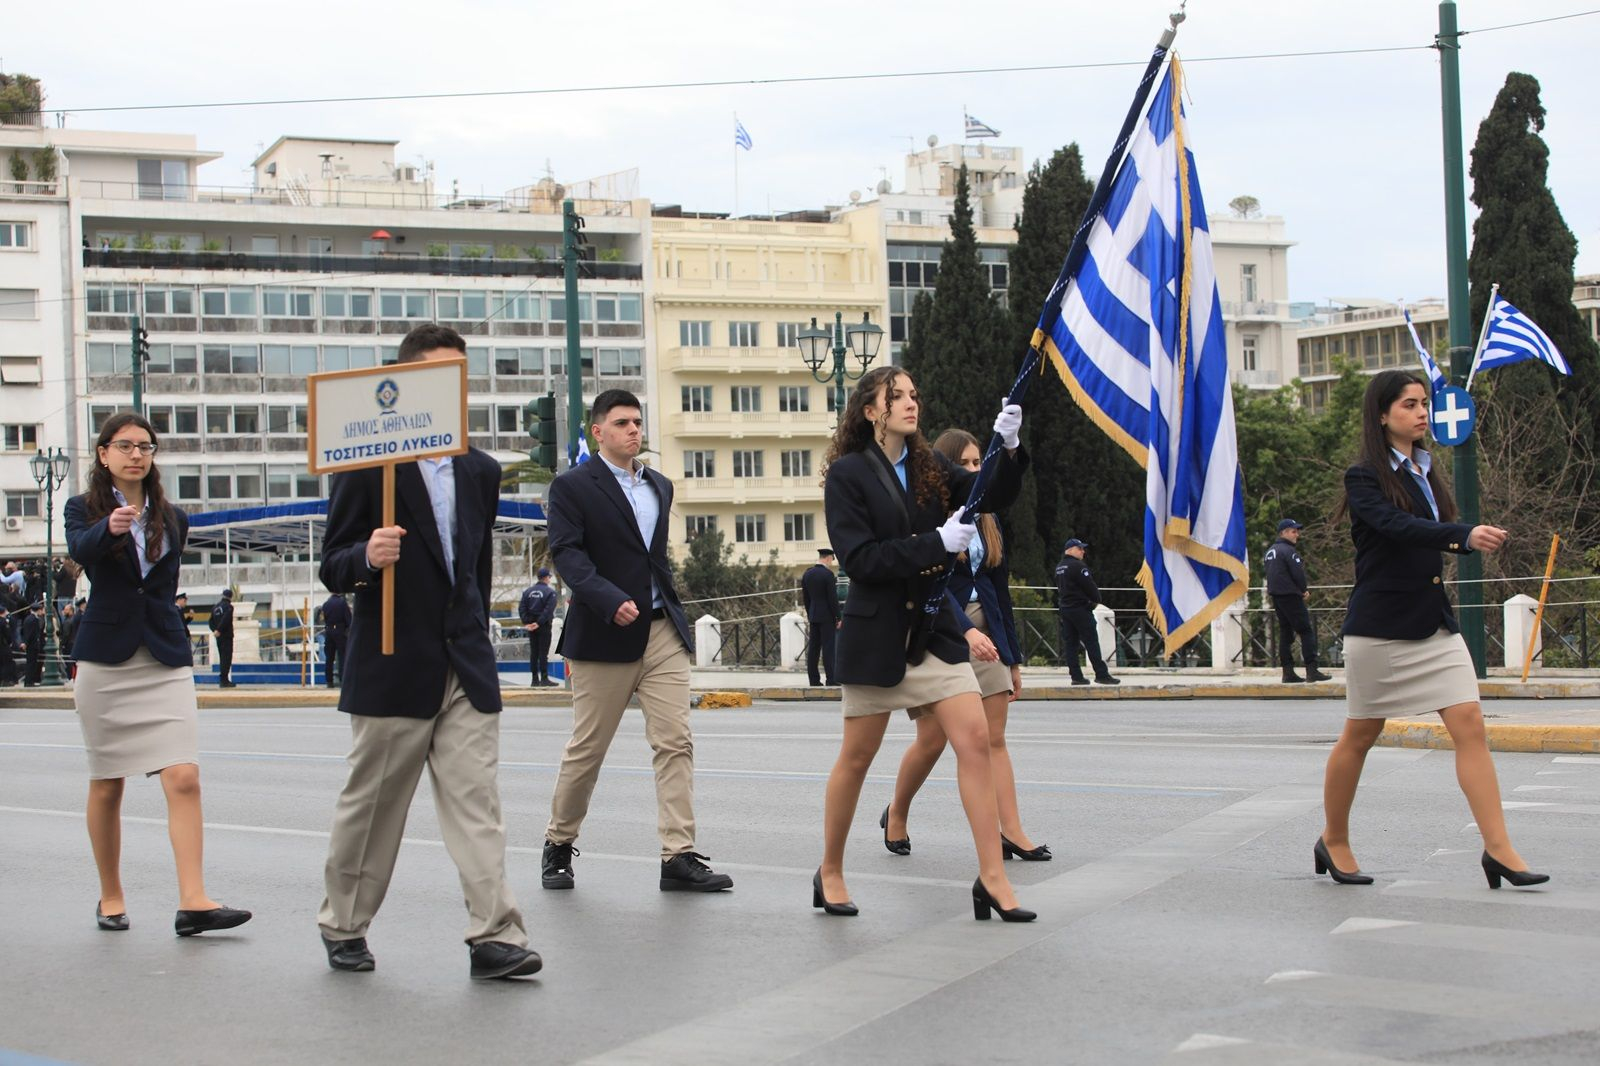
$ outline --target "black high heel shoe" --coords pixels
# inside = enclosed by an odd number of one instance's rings
[[[1002,834],[1001,838],[1003,858],[1008,861],[1015,856],[1024,861],[1051,861],[1053,858],[1048,845],[1039,845],[1031,849],[1024,849],[1012,842]]]
[[[1370,876],[1355,872],[1348,872],[1338,869],[1333,862],[1322,839],[1320,836],[1314,848],[1315,871],[1319,876],[1327,872],[1336,883],[1344,884],[1371,885],[1374,879]]]
[[[1496,860],[1485,850],[1482,855],[1481,864],[1491,889],[1499,889],[1503,878],[1515,887],[1526,887],[1545,883],[1550,880],[1549,875],[1536,873],[1527,870],[1515,871]]]
[[[98,928],[104,931],[126,931],[130,928],[127,913],[122,913],[111,915],[102,914],[101,905],[97,900],[95,915]]]
[[[909,837],[890,841],[887,831],[889,808],[887,804],[880,818],[880,826],[884,831],[883,844],[890,853],[900,855],[908,855],[912,852]]]
[[[972,890],[972,896],[975,920],[989,920],[991,911],[998,913],[1004,922],[1031,922],[1037,918],[1036,912],[1019,907],[1007,910],[1001,907],[983,884],[980,876],[974,883]]]
[[[835,903],[827,900],[824,895],[819,867],[813,878],[813,907],[823,909],[825,914],[837,916],[857,916],[859,912],[857,906],[852,902]]]

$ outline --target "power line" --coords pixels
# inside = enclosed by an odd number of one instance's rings
[[[1463,36],[1474,33],[1485,33],[1548,23],[1593,15],[1600,14],[1599,8],[1569,14],[1481,28],[1476,30],[1458,30],[1458,36]]]

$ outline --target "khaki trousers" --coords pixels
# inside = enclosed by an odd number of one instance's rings
[[[350,773],[336,808],[325,871],[326,896],[317,918],[324,936],[337,940],[364,937],[386,894],[402,840],[408,812],[425,764],[428,768],[441,832],[447,851],[456,865],[469,916],[464,939],[469,945],[492,940],[525,947],[528,942],[523,919],[505,875],[505,833],[497,782],[499,754],[499,714],[480,713],[469,701],[453,671],[448,675],[442,709],[433,719],[351,715],[353,747],[348,758]]]
[[[628,663],[566,660],[572,677],[574,727],[561,764],[545,839],[558,844],[576,841],[604,759],[630,698],[637,694],[645,721],[646,737],[652,748],[658,807],[658,830],[663,858],[694,850],[695,834],[693,811],[693,741],[689,722],[690,656],[671,619],[653,620],[643,659]]]

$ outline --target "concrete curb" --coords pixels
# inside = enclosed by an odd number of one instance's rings
[[[1600,725],[1554,725],[1485,723],[1485,730],[1490,750],[1500,752],[1581,754],[1600,754]],[[1403,748],[1453,750],[1453,743],[1443,723],[1389,721],[1376,742],[1382,746]]]

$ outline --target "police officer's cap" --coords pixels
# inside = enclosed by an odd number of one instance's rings
[[[1063,548],[1063,552],[1068,551],[1074,548],[1087,548],[1089,544],[1079,539],[1073,538],[1066,541]]]
[[[1278,523],[1277,529],[1279,533],[1292,529],[1299,529],[1303,528],[1299,522],[1289,518],[1285,518]]]
[[[542,567],[538,569],[536,576],[540,579],[552,576],[552,571],[548,568]]]

